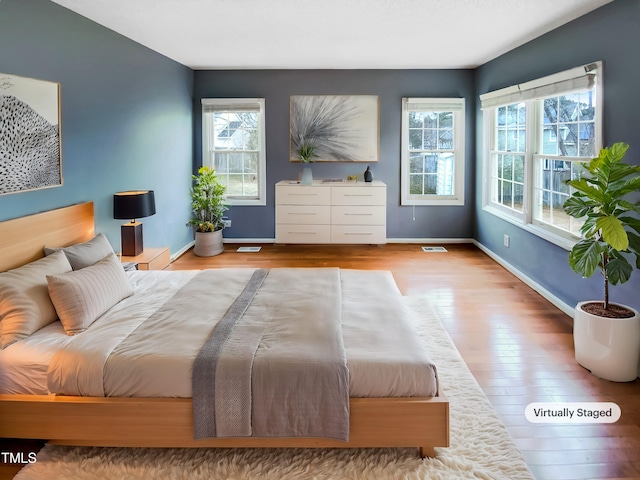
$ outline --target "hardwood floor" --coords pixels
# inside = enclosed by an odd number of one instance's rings
[[[574,361],[571,319],[483,253],[473,245],[447,245],[447,253],[424,253],[418,245],[392,244],[384,246],[324,246],[264,245],[259,253],[236,253],[237,245],[225,244],[225,252],[217,257],[199,258],[188,252],[171,265],[170,269],[233,267],[329,267],[391,270],[403,295],[423,295],[432,303],[467,364],[508,429],[538,479],[640,479],[640,380],[628,383],[616,383],[598,379]],[[554,402],[613,401],[622,408],[622,416],[616,424],[571,425],[530,424],[523,414],[529,402]]]

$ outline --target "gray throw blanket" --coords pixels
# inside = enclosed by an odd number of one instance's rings
[[[264,437],[325,437],[348,441],[349,427],[349,378],[342,336],[340,274],[338,269],[278,269],[256,271],[241,294],[218,322],[197,356],[192,370],[194,425],[194,438],[251,436]]]

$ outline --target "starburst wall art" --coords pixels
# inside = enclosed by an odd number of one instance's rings
[[[310,145],[314,147],[312,161],[375,162],[379,160],[379,97],[371,95],[337,95],[329,96],[313,95],[311,96],[291,96],[290,101],[290,161],[295,162],[300,161],[299,149],[303,145]]]
[[[62,184],[62,173],[60,139],[60,84],[18,76],[0,73],[0,195],[58,186]]]

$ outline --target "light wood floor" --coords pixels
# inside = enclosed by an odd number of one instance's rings
[[[237,245],[226,244],[224,253],[216,257],[200,258],[188,252],[171,265],[171,269],[231,267],[329,267],[391,270],[403,295],[424,295],[430,300],[469,367],[526,458],[529,466],[538,479],[640,478],[640,379],[630,383],[614,383],[596,378],[574,361],[571,319],[475,247],[471,245],[446,245],[448,253],[424,253],[418,245],[354,246],[287,246],[265,245],[259,253],[236,253]],[[529,424],[524,415],[525,408],[530,402],[614,401],[622,408],[622,417],[615,425],[555,425]]]

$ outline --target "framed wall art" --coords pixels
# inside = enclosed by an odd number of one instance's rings
[[[375,162],[379,160],[379,97],[372,95],[333,95],[327,96],[314,95],[310,96],[291,96],[290,101],[290,161],[297,162],[301,161],[300,147],[312,146],[313,156],[312,161],[365,162]]]
[[[47,81],[0,73],[0,195],[58,186],[62,185],[61,141],[60,128],[60,84]]]

